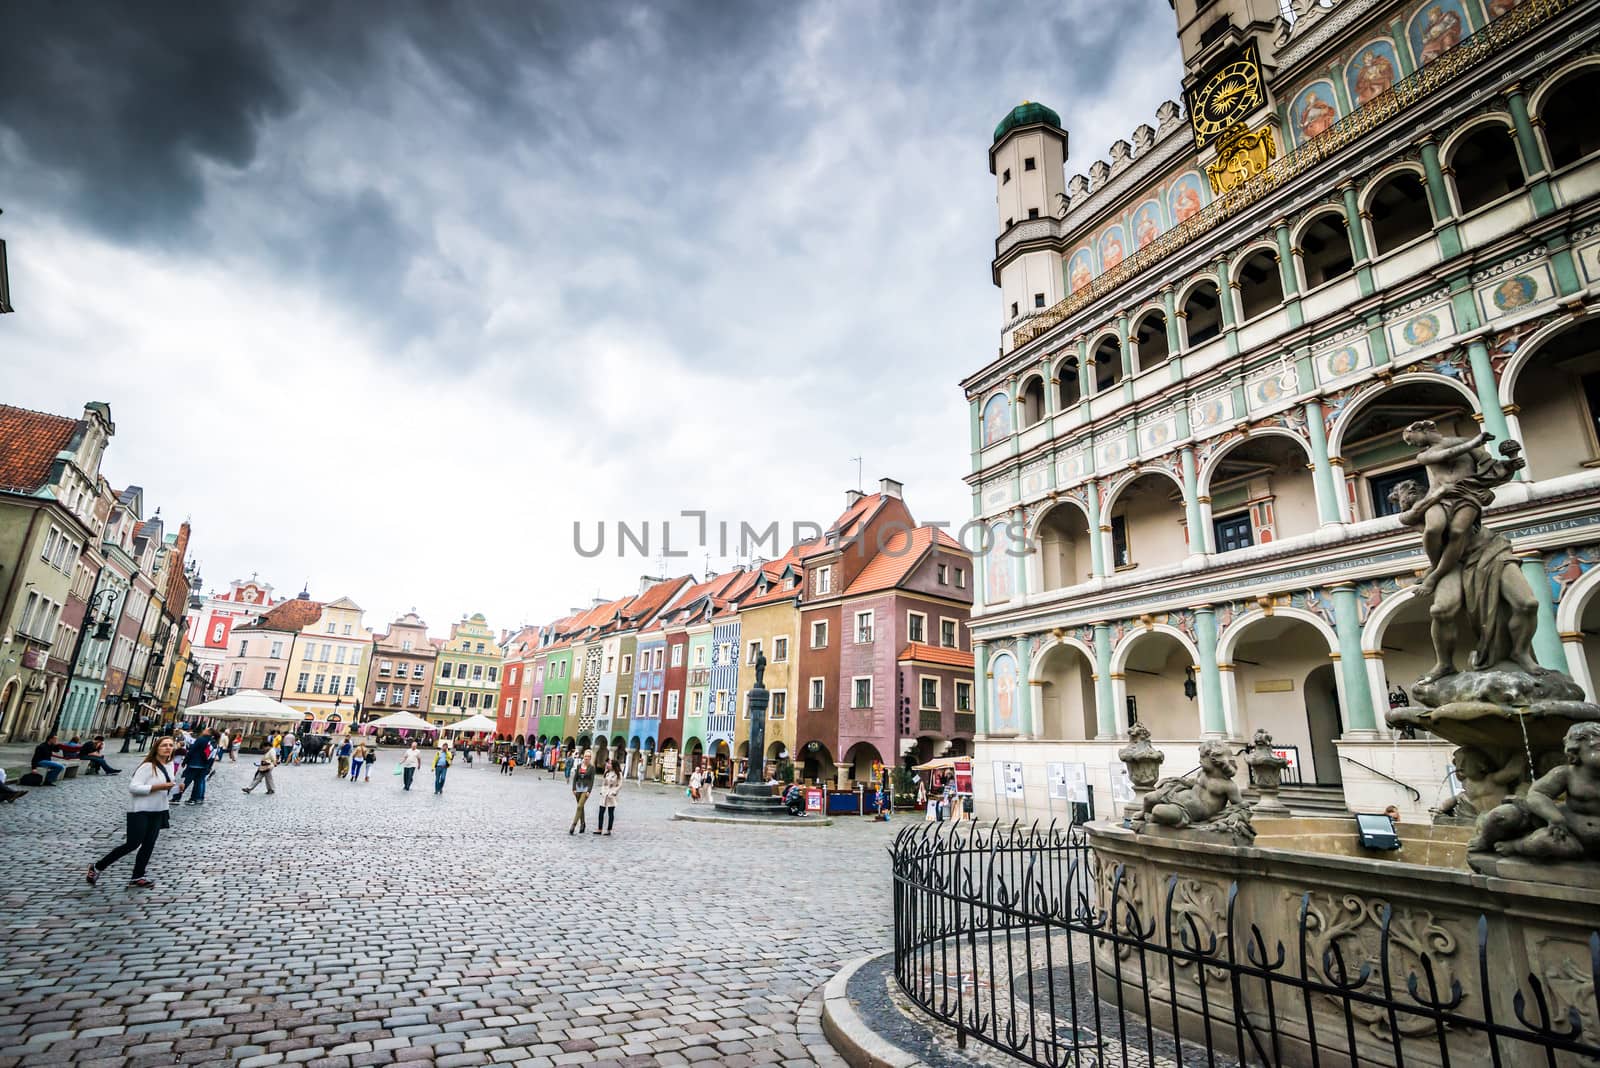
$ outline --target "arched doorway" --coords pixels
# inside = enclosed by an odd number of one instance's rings
[[[1188,647],[1174,635],[1164,631],[1152,630],[1139,633],[1124,647],[1120,670],[1123,701],[1118,715],[1119,723],[1124,730],[1134,722],[1144,723],[1156,740],[1194,740],[1202,735],[1202,722],[1198,701],[1185,695],[1184,684],[1194,669],[1195,657]]]
[[[836,775],[836,767],[829,748],[821,741],[813,740],[806,743],[800,747],[802,775],[806,781],[816,783],[832,782]]]
[[[14,677],[6,681],[3,689],[0,689],[0,739],[12,740],[19,709],[21,688],[19,679]]]
[[[1510,391],[1530,478],[1539,480],[1590,471],[1600,458],[1600,318],[1590,318],[1552,337],[1515,369]]]
[[[1342,780],[1334,741],[1342,735],[1336,682],[1329,656],[1336,646],[1330,636],[1308,620],[1280,613],[1258,615],[1243,623],[1219,645],[1219,657],[1228,656],[1233,676],[1233,731],[1240,740],[1248,742],[1257,730],[1268,730],[1275,745],[1296,750],[1299,780],[1305,783],[1339,784]]]
[[[846,754],[843,768],[849,773],[849,777],[860,783],[868,783],[872,781],[873,765],[883,763],[881,754],[871,743],[863,741],[855,744]]]
[[[1402,591],[1403,601],[1371,622],[1372,632],[1363,644],[1380,653],[1378,671],[1368,680],[1374,689],[1373,699],[1380,707],[1411,703],[1410,692],[1417,678],[1434,666],[1435,656],[1431,635],[1431,621],[1428,602],[1424,599]]]
[[[1051,740],[1092,740],[1098,735],[1093,661],[1080,647],[1067,642],[1060,642],[1048,647],[1036,663],[1035,680],[1041,683],[1037,691],[1041,701],[1041,738]]]
[[[707,758],[712,771],[714,785],[726,786],[730,785],[733,768],[732,753],[729,743],[726,739],[719,739],[711,743]]]

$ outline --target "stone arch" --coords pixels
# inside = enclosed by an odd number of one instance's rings
[[[1040,592],[1065,588],[1085,580],[1091,571],[1094,540],[1098,533],[1091,529],[1086,508],[1077,501],[1062,497],[1035,515],[1027,540],[1028,552],[1027,567],[1031,589]]]
[[[1222,304],[1224,297],[1221,284],[1214,274],[1209,273],[1192,280],[1179,295],[1175,305],[1175,315],[1180,319],[1182,348],[1187,350],[1199,345],[1208,343],[1221,335],[1223,327]],[[1205,318],[1202,324],[1197,318],[1197,312],[1203,308],[1204,300],[1214,301],[1216,306],[1205,309]]]
[[[1432,232],[1436,222],[1425,171],[1419,164],[1404,162],[1383,169],[1375,173],[1363,188],[1358,201],[1368,247],[1373,256],[1383,256]],[[1398,182],[1415,187],[1415,191],[1396,198],[1385,197],[1383,203],[1378,202]]]
[[[1118,733],[1125,733],[1129,727],[1130,696],[1139,704],[1138,719],[1148,726],[1157,740],[1196,738],[1203,734],[1205,718],[1199,695],[1193,701],[1184,696],[1182,689],[1187,670],[1194,672],[1198,683],[1200,656],[1196,644],[1181,631],[1168,623],[1135,626],[1113,650],[1111,667],[1114,709]],[[1135,653],[1149,654],[1153,651],[1163,654],[1142,665]]]
[[[1050,410],[1045,385],[1044,376],[1037,371],[1026,376],[1020,385],[1017,396],[1017,422],[1019,429],[1026,429],[1043,422]]]
[[[1193,664],[1198,665],[1200,661],[1199,651],[1194,641],[1177,628],[1165,623],[1156,623],[1149,626],[1139,625],[1132,628],[1117,645],[1113,650],[1111,667],[1114,673],[1124,672],[1130,652],[1138,640],[1150,634],[1165,634],[1177,640],[1191,657]]]
[[[1127,472],[1108,490],[1100,521],[1106,529],[1096,533],[1102,538],[1102,553],[1108,572],[1127,565],[1163,566],[1177,563],[1200,549],[1184,540],[1188,514],[1181,477],[1166,467],[1152,465]],[[1136,493],[1123,500],[1131,486],[1154,484],[1142,481],[1152,476],[1176,487],[1176,504],[1165,494]],[[1188,532],[1190,540],[1196,537],[1196,532]]]
[[[1503,407],[1512,405],[1517,379],[1531,360],[1552,340],[1600,317],[1591,313],[1576,317],[1563,316],[1543,325],[1519,342],[1516,350],[1506,362],[1499,375],[1497,383],[1498,399]]]
[[[1096,653],[1092,646],[1073,636],[1064,634],[1059,638],[1052,636],[1036,650],[1031,660],[1029,683],[1041,681],[1043,677],[1041,665],[1045,656],[1053,649],[1059,646],[1070,647],[1083,654],[1091,664],[1095,663]]]
[[[1321,633],[1328,644],[1328,651],[1333,654],[1339,651],[1338,637],[1331,625],[1321,617],[1307,610],[1286,606],[1274,606],[1271,614],[1261,609],[1254,609],[1238,617],[1218,636],[1217,655],[1219,663],[1231,663],[1240,637],[1250,626],[1268,618],[1279,617],[1294,619],[1309,624]]]
[[[1528,170],[1511,117],[1507,113],[1496,111],[1477,116],[1452,132],[1441,145],[1440,156],[1453,202],[1453,210],[1459,214],[1470,213],[1526,187]]]
[[[1055,392],[1053,410],[1064,411],[1074,406],[1082,400],[1081,380],[1079,376],[1080,360],[1075,346],[1064,351],[1055,363],[1051,373],[1052,381],[1056,388]]]
[[[1564,97],[1575,80],[1589,83],[1577,95],[1581,103],[1600,71],[1600,57],[1590,56],[1567,63],[1548,76],[1529,98],[1529,110],[1546,161],[1552,169],[1560,169],[1590,155],[1594,150],[1595,135],[1592,120],[1573,124],[1584,137],[1573,143],[1568,142],[1562,129],[1571,116],[1561,113],[1566,101],[1552,101],[1551,97],[1560,92]],[[1552,131],[1560,132],[1560,141]]]
[[[1349,232],[1349,221],[1341,205],[1326,205],[1309,213],[1299,223],[1293,232],[1292,247],[1299,254],[1295,256],[1298,281],[1302,289],[1311,289],[1350,274],[1354,269],[1354,251]],[[1341,248],[1330,243],[1319,248],[1313,244],[1323,239],[1316,231],[1318,227],[1325,233],[1337,234]]]
[[[1092,647],[1076,637],[1064,635],[1059,638],[1051,637],[1035,652],[1030,664],[1031,695],[1038,704],[1035,714],[1038,725],[1036,736],[1051,740],[1094,740],[1098,734],[1098,705],[1095,681],[1096,659]]]
[[[1257,729],[1268,729],[1277,745],[1294,747],[1299,753],[1299,771],[1305,781],[1333,784],[1342,781],[1334,742],[1347,728],[1344,684],[1338,672],[1322,670],[1337,662],[1338,638],[1332,627],[1315,613],[1301,609],[1275,606],[1271,611],[1253,610],[1236,619],[1218,639],[1218,659],[1222,685],[1224,719],[1230,736],[1248,741]],[[1270,644],[1273,657],[1269,662],[1253,647],[1264,641]],[[1260,686],[1269,675],[1277,686]],[[1253,655],[1241,657],[1241,647]],[[1254,644],[1248,641],[1254,631]]]
[[[1287,297],[1277,245],[1266,242],[1258,242],[1239,251],[1230,265],[1230,286],[1236,314],[1236,321],[1241,324],[1261,317],[1282,306]],[[1252,281],[1245,275],[1254,265],[1260,265],[1263,274],[1260,280]]]
[[[1596,605],[1596,591],[1600,589],[1600,567],[1592,567],[1566,589],[1557,605],[1556,616],[1557,628],[1567,660],[1568,673],[1583,687],[1588,700],[1593,701],[1600,695],[1600,638],[1595,637],[1594,621],[1590,620],[1590,629],[1584,626],[1585,618]]]
[[[1600,455],[1600,437],[1595,433],[1600,421],[1600,404],[1583,380],[1600,365],[1600,316],[1590,315],[1581,319],[1564,318],[1539,329],[1518,345],[1502,371],[1498,385],[1510,436],[1523,443],[1527,465],[1523,477],[1536,481],[1590,473]]]
[[[1290,439],[1299,445],[1305,452],[1308,464],[1312,459],[1309,443],[1305,437],[1287,428],[1275,426],[1252,428],[1248,436],[1243,435],[1213,451],[1200,464],[1197,480],[1197,491],[1201,496],[1209,495],[1211,484],[1216,468],[1227,455],[1241,446],[1265,437],[1278,437]]]
[[[1342,456],[1345,433],[1362,411],[1375,400],[1400,388],[1420,384],[1440,384],[1460,395],[1471,412],[1481,415],[1475,394],[1465,383],[1457,379],[1431,372],[1409,372],[1384,384],[1374,384],[1361,391],[1347,403],[1328,433],[1328,448],[1330,456]]]
[[[1086,505],[1074,498],[1065,495],[1061,495],[1053,500],[1048,500],[1040,503],[1048,506],[1038,508],[1037,512],[1031,517],[1026,533],[1026,540],[1031,543],[1037,539],[1044,519],[1049,513],[1062,506],[1072,506],[1087,522],[1089,517]]]
[[[1180,477],[1164,467],[1156,466],[1142,466],[1138,468],[1126,470],[1119,475],[1106,487],[1104,503],[1102,507],[1102,522],[1106,519],[1117,502],[1118,497],[1127,487],[1140,478],[1149,475],[1163,475],[1174,484],[1181,494],[1183,490],[1183,485]]]

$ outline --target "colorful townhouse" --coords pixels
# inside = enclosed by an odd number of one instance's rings
[[[292,644],[287,671],[288,685],[282,700],[312,723],[330,726],[357,723],[365,694],[373,642],[372,634],[363,624],[364,610],[347,596],[321,606],[317,619],[303,627]]]
[[[527,699],[526,695],[531,689],[534,651],[537,647],[538,628],[525,626],[502,639],[503,657],[501,667],[501,684],[496,713],[498,736],[509,739],[526,738]]]
[[[61,719],[60,732],[90,734],[102,712],[115,630],[128,589],[132,563],[119,544],[108,541],[107,527],[117,498],[102,475],[96,485],[93,528],[97,532],[86,544],[74,585],[75,595],[82,600],[81,645],[71,671],[68,702]]]
[[[657,750],[665,685],[666,633],[662,620],[658,616],[638,635],[634,671],[634,714],[627,740],[629,769],[638,758],[653,760]]]
[[[255,573],[248,579],[234,579],[225,592],[208,594],[196,593],[187,612],[188,636],[194,668],[206,681],[209,686],[221,688],[227,685],[222,667],[230,649],[232,629],[257,618],[278,602],[271,584],[260,582]]]
[[[569,617],[551,625],[546,635],[546,643],[541,651],[544,658],[544,673],[536,739],[541,742],[565,742],[572,664],[572,650],[566,642],[555,637],[563,624],[571,621]]]
[[[502,650],[484,615],[479,612],[452,625],[449,637],[442,643],[436,664],[433,705],[427,718],[432,722],[444,725],[478,713],[493,716],[499,703]]]
[[[424,717],[432,705],[432,685],[436,669],[437,649],[429,639],[426,623],[414,612],[409,612],[391,622],[388,633],[375,635],[362,715],[363,722],[401,711]]]
[[[760,568],[753,590],[738,607],[739,633],[743,648],[739,662],[737,689],[741,696],[740,714],[735,724],[735,753],[741,760],[749,758],[750,715],[744,696],[754,684],[756,656],[761,653],[768,659],[764,680],[769,693],[764,756],[770,759],[791,759],[796,741],[796,721],[792,713],[797,695],[797,674],[803,573],[798,546],[781,558]]]
[[[301,641],[321,618],[324,605],[310,598],[308,591],[303,589],[297,597],[280,601],[252,620],[228,628],[229,646],[219,668],[220,687],[215,697],[244,690],[258,691],[280,700],[288,697],[292,680],[289,671],[291,661],[300,650]]]

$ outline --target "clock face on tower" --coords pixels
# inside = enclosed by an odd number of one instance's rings
[[[1253,40],[1231,52],[1201,81],[1187,93],[1187,103],[1197,148],[1203,148],[1230,126],[1240,121],[1265,103],[1258,53]]]

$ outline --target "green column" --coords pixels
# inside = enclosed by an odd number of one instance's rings
[[[1421,145],[1421,155],[1426,177],[1426,186],[1436,224],[1436,231],[1442,253],[1447,258],[1452,258],[1460,254],[1462,250],[1457,226],[1455,222],[1443,173],[1439,160],[1437,143],[1426,139]]]
[[[1019,732],[1023,737],[1033,737],[1037,735],[1037,725],[1034,720],[1032,693],[1033,687],[1030,681],[1031,668],[1029,650],[1029,640],[1020,637],[1016,643],[1016,655],[1018,664],[1019,700],[1020,707]]]
[[[1514,87],[1507,95],[1508,108],[1511,114],[1522,158],[1529,181],[1529,193],[1537,216],[1543,217],[1554,211],[1556,206],[1554,196],[1548,177],[1549,169],[1546,165],[1528,112],[1526,98],[1519,87]]]
[[[970,428],[972,471],[976,472],[981,469],[982,429],[981,398],[971,400],[970,404],[971,412]]]
[[[1279,220],[1274,225],[1274,233],[1277,247],[1281,282],[1286,298],[1293,298],[1299,294],[1298,272],[1294,269],[1294,257],[1290,231],[1286,220]]]
[[[1116,323],[1117,335],[1119,341],[1121,370],[1123,382],[1129,380],[1134,376],[1133,356],[1129,343],[1129,325],[1126,313],[1118,316]]]
[[[1534,592],[1538,603],[1537,626],[1533,642],[1535,657],[1541,666],[1565,673],[1568,669],[1567,659],[1557,628],[1554,604],[1549,580],[1545,572],[1542,557],[1537,553],[1520,559],[1522,570]]]
[[[1196,607],[1196,643],[1199,651],[1201,719],[1203,735],[1208,736],[1224,736],[1227,730],[1222,698],[1220,674],[1217,664],[1216,649],[1218,636],[1214,611],[1210,605]]]
[[[984,641],[974,641],[973,646],[975,660],[974,679],[975,722],[978,735],[987,734],[989,729],[988,644]]]
[[[1348,182],[1341,186],[1342,199],[1347,229],[1354,259],[1359,263],[1369,259],[1369,253],[1361,220],[1355,186]]]
[[[1107,572],[1104,554],[1104,537],[1101,528],[1102,524],[1098,480],[1092,480],[1086,485],[1091,543],[1091,568],[1093,578],[1103,578]]]
[[[1337,491],[1337,483],[1329,457],[1323,409],[1319,400],[1308,400],[1305,406],[1305,413],[1311,445],[1315,490],[1320,524],[1341,523]]]
[[[1177,357],[1181,348],[1181,341],[1176,314],[1175,297],[1175,290],[1170,286],[1162,291],[1162,300],[1166,324],[1169,353],[1172,357]]]
[[[1080,389],[1079,393],[1080,399],[1088,398],[1093,394],[1094,378],[1093,373],[1087,362],[1086,340],[1080,337],[1076,343],[1079,380]]]
[[[1234,308],[1231,295],[1232,287],[1229,278],[1228,263],[1225,256],[1219,256],[1214,265],[1220,296],[1222,326],[1224,330],[1230,330],[1235,326],[1234,317]]]
[[[1108,739],[1117,737],[1117,711],[1115,707],[1115,694],[1111,676],[1112,643],[1109,624],[1101,623],[1094,626],[1094,641],[1096,658],[1095,673],[1095,683],[1097,722],[1097,738]]]
[[[1015,585],[1020,598],[1025,598],[1029,594],[1027,556],[1007,557],[1013,561],[1011,565],[1014,573]],[[1022,529],[1026,531],[1025,519],[1021,507],[1013,510],[1012,517],[1014,522]],[[1020,497],[1020,485],[1017,492]]]
[[[1377,726],[1375,710],[1366,671],[1361,641],[1361,629],[1356,592],[1353,583],[1340,583],[1330,587],[1334,602],[1335,627],[1339,648],[1339,670],[1344,681],[1347,701],[1346,719],[1351,731],[1376,732]]]
[[[1203,525],[1199,500],[1197,467],[1192,446],[1184,446],[1180,453],[1186,521],[1189,534],[1189,552],[1198,554],[1210,551],[1209,540]]]
[[[1483,417],[1483,426],[1499,440],[1505,440],[1509,435],[1509,428],[1499,399],[1497,384],[1486,346],[1481,339],[1473,339],[1468,346],[1468,355],[1474,381],[1474,387]]]

